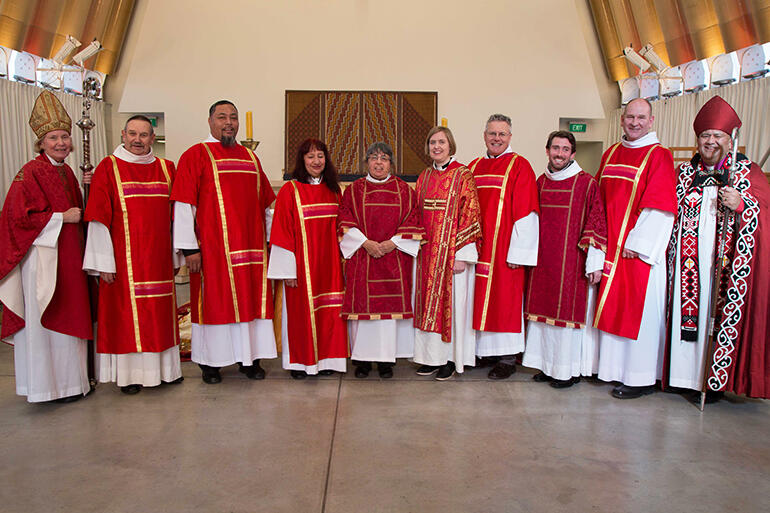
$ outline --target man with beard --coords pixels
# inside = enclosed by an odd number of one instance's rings
[[[511,145],[511,119],[503,114],[492,114],[486,123],[484,139],[487,150],[486,155],[475,159],[468,167],[472,171],[478,191],[481,213],[482,241],[475,273],[473,329],[477,331],[476,355],[485,363],[498,360],[487,376],[491,379],[506,379],[515,371],[515,355],[524,351],[523,301],[525,278],[525,266],[536,266],[538,256],[539,210],[535,175],[529,162],[523,157],[513,152]]]
[[[540,225],[538,263],[529,273],[524,308],[528,325],[523,365],[541,370],[532,378],[539,382],[549,382],[553,388],[567,388],[579,381],[581,375],[589,376],[598,371],[598,332],[591,326],[596,296],[595,285],[599,283],[606,252],[606,221],[596,179],[582,170],[575,160],[576,142],[573,133],[556,130],[549,135],[546,146],[546,152],[549,162],[547,169],[537,180],[540,210]]]
[[[693,123],[698,150],[692,160],[679,165],[676,191],[678,203],[677,218],[668,252],[669,270],[671,274],[669,299],[671,328],[667,350],[667,383],[674,387],[704,391],[704,376],[707,403],[718,400],[725,391],[761,398],[770,398],[770,360],[768,351],[770,308],[768,300],[770,249],[770,187],[761,169],[744,155],[731,153],[733,129],[741,127],[741,121],[733,108],[718,95],[702,106]],[[716,319],[713,353],[706,353],[709,334],[708,322],[711,315]],[[716,284],[714,262],[722,244],[723,267]],[[711,290],[720,287],[715,313],[711,311]],[[735,171],[729,186],[729,169],[734,162]]]
[[[192,360],[201,366],[203,382],[212,384],[221,382],[220,367],[238,363],[240,371],[251,379],[264,379],[265,373],[258,362],[262,358],[275,358],[277,354],[272,322],[273,312],[272,290],[267,278],[267,239],[270,223],[268,208],[276,197],[258,159],[252,151],[238,144],[236,140],[239,124],[237,109],[231,101],[221,100],[210,106],[208,119],[210,134],[206,140],[191,147],[180,158],[171,197],[174,203],[174,246],[183,251],[191,276]]]
[[[102,382],[116,382],[126,394],[137,394],[143,387],[182,382],[174,278],[174,268],[181,266],[181,259],[175,264],[171,238],[171,213],[169,199],[175,170],[172,162],[154,156],[151,148],[155,135],[149,119],[141,115],[130,117],[122,131],[122,143],[96,167],[84,219],[89,222],[84,270],[100,274],[97,341],[97,378]]]
[[[608,243],[594,324],[600,331],[599,380],[621,382],[612,391],[613,398],[632,399],[652,393],[654,385],[662,370],[661,343],[665,337],[666,276],[665,253],[676,211],[675,178],[671,152],[660,145],[655,132],[650,131],[654,121],[651,104],[646,99],[635,99],[628,103],[620,120],[624,135],[621,141],[609,148],[602,157],[599,175],[600,190],[607,218]]]

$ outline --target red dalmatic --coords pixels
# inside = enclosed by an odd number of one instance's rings
[[[17,173],[7,194],[0,219],[0,280],[4,279],[22,260],[32,246],[34,241],[56,212],[64,212],[73,207],[82,208],[83,204],[80,190],[73,172],[67,165],[53,166],[45,155],[40,155],[35,159],[29,162]],[[92,338],[91,314],[86,273],[82,269],[84,250],[83,223],[63,223],[57,243],[57,267],[55,291],[40,320],[43,327],[56,332],[84,339]],[[24,320],[5,307],[3,311],[2,329],[0,333],[0,340],[9,337],[25,326]]]
[[[296,260],[298,285],[294,287],[284,287],[288,325],[288,334],[291,362],[309,366],[316,365],[319,360],[330,358],[345,358],[349,357],[346,323],[340,316],[344,297],[344,287],[341,258],[337,236],[337,219],[341,197],[329,190],[324,184],[314,185],[292,181],[282,186],[277,198],[271,234],[271,244],[292,252]]]
[[[378,259],[372,258],[362,247],[345,263],[346,288],[342,314],[343,318],[356,320],[401,319],[413,317],[411,299],[412,257],[396,249]],[[382,183],[376,183],[363,178],[357,180],[344,191],[338,224],[340,236],[352,228],[358,228],[368,239],[378,242],[388,240],[397,235],[404,239],[423,239],[425,231],[419,221],[416,194],[404,181],[392,175],[388,180]]]
[[[113,245],[117,276],[113,283],[100,282],[98,315],[97,348],[98,353],[122,354],[136,352],[161,352],[177,344],[179,340],[171,243],[171,206],[169,200],[174,173],[173,162],[158,158],[151,164],[130,163],[111,156],[101,161],[95,170],[85,215],[85,221],[96,221],[108,227]]]
[[[540,233],[537,267],[531,268],[528,276],[525,309],[526,319],[561,327],[580,328],[585,327],[587,307],[588,281],[585,275],[586,255],[589,245],[606,252],[606,220],[596,179],[587,173],[581,171],[573,177],[557,181],[542,175],[537,180],[540,202]]]
[[[201,273],[191,273],[191,311],[193,323],[208,324],[227,324],[273,318],[272,288],[267,279],[265,210],[274,201],[275,196],[259,161],[252,151],[240,145],[227,147],[219,143],[205,142],[191,147],[180,158],[171,199],[197,206],[196,229],[201,251],[202,267]]]
[[[452,330],[452,284],[455,253],[464,246],[481,238],[480,216],[478,198],[472,175],[466,167],[454,160],[444,171],[429,167],[420,174],[416,187],[421,222],[426,231],[427,243],[423,245],[418,256],[415,301],[415,327],[423,331],[440,333],[443,342],[450,342]]]
[[[643,209],[647,208],[676,213],[675,177],[671,152],[657,143],[639,148],[627,148],[618,142],[604,153],[599,173],[600,193],[605,206],[608,236],[607,253],[599,293],[599,297],[594,326],[605,332],[634,340],[638,337],[645,300],[647,285],[651,266],[638,258],[622,258],[622,251],[629,233],[634,227]]]
[[[482,242],[476,267],[473,329],[494,332],[517,333],[522,331],[521,316],[525,277],[525,269],[520,266],[515,269],[508,267],[506,260],[511,240],[512,229],[515,223],[533,212],[539,213],[537,189],[534,172],[526,159],[514,153],[509,153],[496,158],[478,158],[469,165],[476,183],[481,209]]]

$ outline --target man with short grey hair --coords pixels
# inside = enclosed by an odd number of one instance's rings
[[[486,155],[471,162],[469,168],[475,177],[481,208],[481,222],[483,239],[476,268],[473,329],[477,331],[477,355],[483,361],[498,360],[487,376],[491,379],[506,379],[515,371],[515,355],[524,351],[525,343],[523,324],[523,300],[525,276],[525,266],[535,266],[537,262],[539,234],[539,206],[535,175],[529,161],[512,151],[510,144],[512,127],[510,117],[500,114],[492,114],[486,123],[484,138],[487,150]]]

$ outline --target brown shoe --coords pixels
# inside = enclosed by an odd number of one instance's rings
[[[497,380],[506,379],[512,375],[516,370],[515,365],[502,362],[498,362],[490,371],[488,374],[489,379]]]

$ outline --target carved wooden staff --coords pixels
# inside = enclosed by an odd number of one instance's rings
[[[83,96],[84,98],[82,116],[76,124],[82,130],[83,140],[83,159],[82,163],[79,167],[82,172],[82,176],[92,171],[94,166],[92,165],[90,157],[90,131],[95,127],[95,123],[90,117],[90,111],[92,100],[98,97],[101,88],[99,82],[93,77],[88,77],[83,84]],[[95,353],[94,340],[90,339],[88,343],[87,365],[89,381],[92,388],[96,386],[95,367]],[[90,184],[83,183],[83,188],[84,210],[87,203],[90,188]]]
[[[721,278],[724,267],[725,249],[727,229],[734,219],[734,213],[723,205],[724,212],[724,220],[719,229],[719,235],[716,241],[717,246],[711,292],[709,328],[703,371],[702,389],[700,397],[700,410],[704,411],[709,375],[709,370],[714,351],[714,339],[719,329],[716,321],[719,316],[718,307]],[[727,186],[733,187],[734,175],[737,168],[737,155],[739,130],[736,126],[732,131],[732,159],[728,174],[728,181]]]

